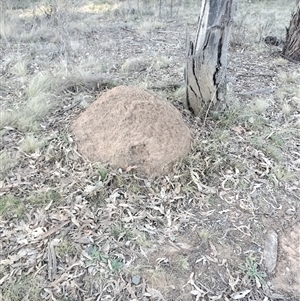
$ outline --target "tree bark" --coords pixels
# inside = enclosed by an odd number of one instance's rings
[[[226,106],[225,98],[226,92],[226,79],[227,57],[227,51],[229,42],[233,9],[233,0],[203,0],[201,7],[196,36],[194,43],[187,36],[187,62],[185,71],[186,89],[186,101],[185,106],[194,113],[194,115],[199,116],[212,110],[224,110]]]
[[[295,61],[300,61],[300,1],[298,1],[297,8],[296,12],[292,15],[292,18],[290,22],[289,28],[286,29],[286,41],[283,47],[283,54],[288,58]]]

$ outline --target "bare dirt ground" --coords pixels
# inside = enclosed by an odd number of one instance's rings
[[[228,67],[228,111],[224,114],[201,119],[192,117],[182,106],[186,28],[195,31],[198,6],[191,2],[164,5],[159,19],[157,6],[150,2],[140,3],[140,11],[135,3],[88,3],[73,7],[66,0],[54,10],[36,3],[23,8],[7,7],[1,20],[1,131],[0,160],[0,301],[27,300],[146,300],[299,300],[299,264],[300,128],[300,66],[282,59],[277,53],[278,48],[269,48],[260,39],[267,34],[284,35],[284,26],[288,25],[292,4],[283,7],[281,2],[252,3],[241,6],[233,30]],[[152,177],[89,161],[79,153],[69,126],[105,90],[121,84],[146,88],[174,104],[181,112],[186,123],[194,134],[191,154],[176,163],[168,175]],[[266,247],[277,251],[275,271],[266,269]],[[266,244],[269,231],[276,234],[275,248]]]

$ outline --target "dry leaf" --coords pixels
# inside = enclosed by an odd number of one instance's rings
[[[242,291],[236,292],[230,295],[234,300],[242,299],[243,298],[250,293],[251,290],[246,290]]]

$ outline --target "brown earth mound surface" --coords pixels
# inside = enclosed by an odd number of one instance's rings
[[[279,254],[278,263],[274,279],[272,279],[272,283],[274,284],[277,289],[280,289],[288,292],[292,290],[300,296],[300,225],[299,220],[291,230],[287,231],[280,236],[279,247]]]
[[[120,86],[110,90],[97,99],[87,110],[81,113],[71,126],[71,130],[75,137],[78,147],[80,153],[92,161],[108,162],[115,166],[125,169],[132,168],[136,168],[140,171],[150,174],[161,174],[167,171],[164,168],[167,164],[187,155],[190,151],[191,135],[189,128],[185,124],[180,113],[173,105],[142,89],[135,87]]]

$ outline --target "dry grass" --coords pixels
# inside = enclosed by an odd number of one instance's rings
[[[41,140],[29,134],[21,141],[19,146],[20,150],[26,153],[31,154],[29,153],[34,153],[39,150],[44,145],[44,141]]]
[[[282,6],[280,10],[278,10],[279,1],[255,1],[250,5],[245,1],[239,1],[238,6],[235,28],[233,35],[233,41],[244,44],[246,46],[257,48],[257,43],[260,43],[265,36],[276,36],[284,40],[285,36],[286,19],[288,21],[295,6],[291,5]],[[268,7],[268,9],[264,8]]]
[[[18,113],[16,113],[11,110],[7,110],[4,108],[2,108],[0,112],[0,127],[1,131],[5,126],[11,126],[15,124],[18,118]]]
[[[126,60],[121,67],[121,72],[124,73],[137,72],[141,71],[145,69],[147,64],[144,59],[140,58],[132,58]]]
[[[231,84],[228,95],[228,110],[223,114],[216,114],[204,121],[189,114],[181,105],[186,90],[170,88],[170,84],[182,83],[185,48],[185,26],[194,31],[199,4],[194,1],[176,2],[162,2],[162,7],[152,1],[128,1],[117,3],[110,1],[54,1],[12,1],[3,9],[0,27],[3,79],[0,83],[1,94],[0,129],[2,135],[0,161],[0,274],[1,297],[4,301],[33,300],[157,300],[181,300],[226,298],[236,292],[250,290],[244,300],[262,300],[273,293],[269,287],[260,284],[272,277],[265,277],[261,254],[266,229],[272,228],[282,231],[281,225],[291,222],[285,214],[299,206],[299,140],[300,78],[298,68],[283,59],[270,57],[270,51],[260,40],[266,35],[284,36],[292,5],[282,6],[281,1],[241,1],[233,32],[229,76],[237,80]],[[194,133],[193,149],[190,155],[175,164],[172,173],[165,177],[147,177],[89,162],[81,157],[68,130],[71,122],[102,91],[119,83],[162,88],[159,93],[177,106]],[[288,300],[297,300],[292,291]],[[131,282],[134,277],[140,280],[138,284]],[[265,87],[274,89],[270,94]]]
[[[26,58],[21,58],[11,67],[10,71],[11,73],[16,75],[22,78],[23,77],[25,77],[27,73],[27,65]]]
[[[153,63],[154,68],[157,70],[161,69],[165,69],[169,67],[172,61],[172,60],[166,57],[158,57]]]
[[[43,278],[41,277],[33,277],[33,275],[22,275],[24,276],[20,277],[17,283],[14,283],[12,279],[9,279],[2,288],[3,290],[3,296],[4,300],[12,301],[13,300],[20,300],[26,298],[29,300],[36,301],[40,300],[41,296],[41,291],[45,282]]]
[[[32,78],[28,84],[26,91],[26,93],[29,98],[33,98],[38,96],[41,94],[55,89],[54,87],[55,83],[54,79],[48,74],[39,73],[32,77]]]
[[[300,77],[300,72],[296,71],[292,71],[294,72],[280,72],[278,75],[279,78],[284,85],[294,84],[298,82]],[[296,87],[295,88],[296,90]]]
[[[265,112],[270,105],[270,102],[272,102],[268,99],[259,97],[253,100],[254,102],[253,107],[253,111],[258,114],[262,114],[265,113]]]
[[[150,32],[154,29],[164,29],[166,26],[163,22],[159,21],[151,22],[153,21],[144,20],[139,26],[139,31],[142,35],[146,35],[148,33],[146,32]]]
[[[9,171],[15,166],[15,162],[10,155],[4,152],[1,152],[0,155],[0,179],[3,180],[6,176]]]

